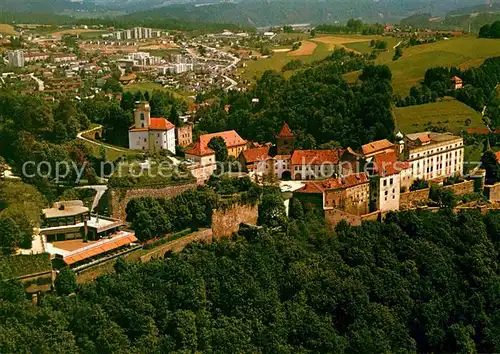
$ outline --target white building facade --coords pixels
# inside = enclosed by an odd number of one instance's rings
[[[463,173],[464,149],[463,138],[448,134],[433,133],[426,132],[406,135],[404,142],[407,146],[407,155],[411,170],[411,175],[413,180],[418,179],[429,180],[442,177],[448,177]]]
[[[175,144],[175,125],[164,118],[152,118],[150,115],[150,107],[148,102],[141,102],[138,103],[134,112],[134,126],[129,129],[129,148],[135,150],[151,151],[167,150],[174,154],[176,153]]]

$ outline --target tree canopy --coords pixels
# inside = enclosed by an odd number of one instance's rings
[[[500,233],[500,214],[495,211],[483,216],[477,211],[454,213],[444,210],[437,213],[412,211],[390,214],[384,223],[370,222],[356,228],[343,223],[333,232],[320,220],[307,213],[294,218],[282,229],[246,229],[235,238],[203,245],[192,245],[179,254],[170,254],[163,260],[154,260],[146,264],[121,265],[117,274],[106,275],[87,285],[80,285],[75,296],[43,295],[38,307],[18,296],[14,283],[0,291],[2,318],[0,325],[0,351],[73,353],[88,352],[205,352],[228,353],[242,352],[331,353],[426,352],[498,352],[500,348],[500,304],[498,300]]]
[[[289,80],[285,79],[282,73],[267,70],[258,81],[253,92],[233,92],[221,96],[219,102],[210,107],[196,112],[200,130],[212,133],[219,131],[235,129],[243,137],[249,140],[261,142],[274,141],[277,133],[285,120],[290,125],[296,134],[298,147],[313,148],[333,140],[344,146],[358,147],[371,141],[392,137],[394,126],[391,110],[392,95],[391,72],[387,66],[371,66],[366,56],[362,56],[343,50],[337,50],[325,60],[295,73]],[[360,84],[348,85],[342,77],[344,73],[363,69]],[[224,109],[227,104],[231,106],[228,114]]]

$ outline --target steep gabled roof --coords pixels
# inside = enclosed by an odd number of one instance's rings
[[[215,154],[215,152],[207,146],[204,147],[198,142],[191,148],[185,151],[185,154],[188,155],[198,156],[199,157],[211,155]]]
[[[269,152],[270,146],[266,146],[264,147],[249,149],[248,149],[242,152],[244,158],[247,163],[252,163],[267,160],[272,158],[269,156]]]
[[[155,118],[151,118],[150,127],[151,130],[169,130],[175,128],[175,125],[167,120],[167,119],[161,117],[157,117]]]
[[[294,135],[287,123],[285,122],[283,125],[281,130],[276,137],[278,138],[287,137],[294,137]]]

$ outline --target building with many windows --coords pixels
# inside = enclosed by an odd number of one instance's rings
[[[9,64],[10,67],[20,68],[24,67],[25,63],[24,52],[21,50],[15,50],[13,51],[8,51],[7,53],[7,57]]]
[[[398,142],[396,148],[404,154],[402,159],[409,162],[412,180],[418,179],[429,180],[437,178],[452,176],[463,172],[464,149],[463,138],[458,136],[444,133],[423,132],[406,135],[402,140]]]

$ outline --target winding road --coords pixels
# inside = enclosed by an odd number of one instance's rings
[[[79,139],[94,145],[98,146],[102,146],[107,149],[110,149],[115,151],[127,153],[129,151],[122,149],[118,148],[108,145],[100,143],[90,139],[84,137],[83,134],[85,134],[98,130],[102,128],[102,125],[98,125],[98,126],[88,130],[81,132],[77,134],[77,139]]]

